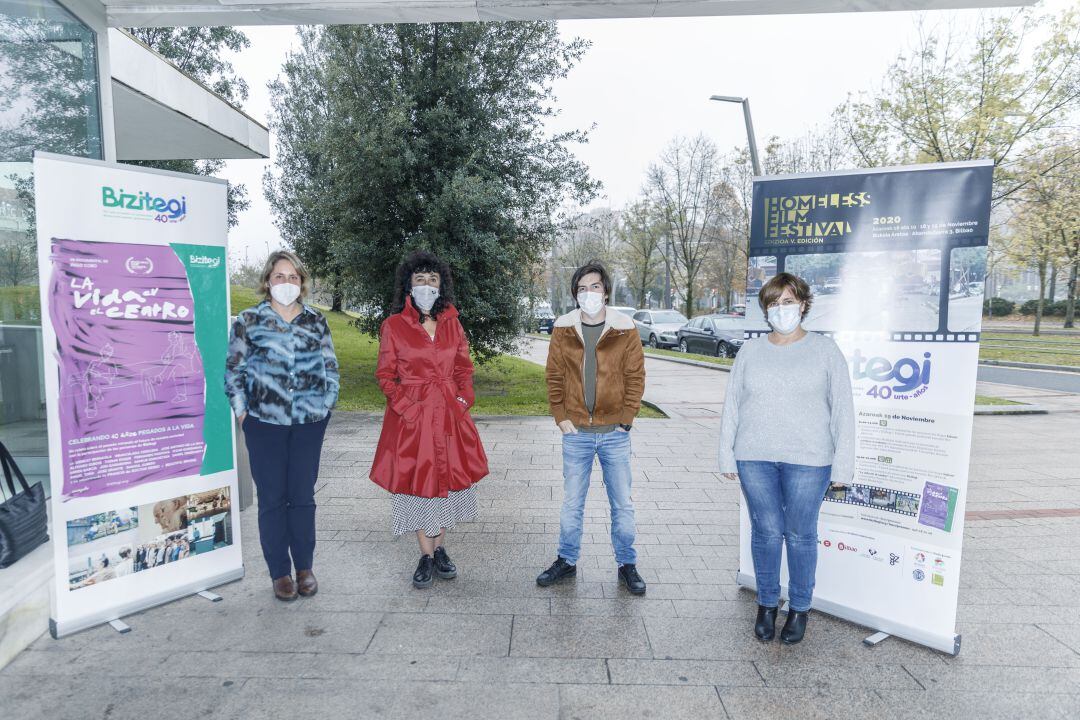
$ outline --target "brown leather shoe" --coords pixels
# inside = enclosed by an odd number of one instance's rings
[[[287,575],[274,579],[273,582],[274,593],[277,599],[284,601],[294,601],[298,596],[296,584],[291,576]]]
[[[297,570],[297,577],[298,592],[300,596],[309,597],[315,595],[318,590],[318,584],[312,570]]]

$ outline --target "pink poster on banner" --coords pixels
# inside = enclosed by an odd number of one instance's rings
[[[98,495],[150,482],[199,473],[204,453],[203,426],[205,391],[203,366],[194,333],[195,312],[185,267],[171,247],[163,246],[53,239],[49,311],[58,342],[54,351],[59,369],[59,418],[64,471],[62,493],[65,498]]]

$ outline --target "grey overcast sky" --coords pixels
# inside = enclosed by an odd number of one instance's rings
[[[587,38],[593,44],[580,64],[556,86],[561,114],[553,128],[593,128],[589,143],[574,149],[604,186],[603,197],[593,204],[620,208],[637,196],[647,167],[673,137],[704,133],[726,150],[747,142],[739,106],[708,101],[710,94],[749,96],[759,146],[770,136],[793,137],[827,121],[831,112],[849,93],[876,87],[895,56],[911,47],[919,14],[906,11],[838,14],[699,18],[567,21],[559,24],[564,35]],[[247,185],[252,204],[229,235],[233,259],[262,260],[268,251],[282,245],[261,189],[261,176],[269,161],[240,160],[229,162],[221,176]],[[277,74],[296,37],[293,27],[246,27],[252,46],[232,61],[252,89],[244,110],[264,123],[270,108],[266,84]],[[923,14],[928,24],[963,27],[974,22],[980,11],[937,11]],[[1054,13],[1078,4],[1075,0],[1045,0],[1040,7]]]

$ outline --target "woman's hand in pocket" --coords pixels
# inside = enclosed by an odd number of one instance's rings
[[[725,478],[731,481],[735,482],[739,482],[739,477],[737,473],[721,473]]]

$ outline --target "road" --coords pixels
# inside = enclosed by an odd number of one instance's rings
[[[1070,393],[1080,393],[1080,373],[1061,372],[981,365],[978,370],[978,381]]]

